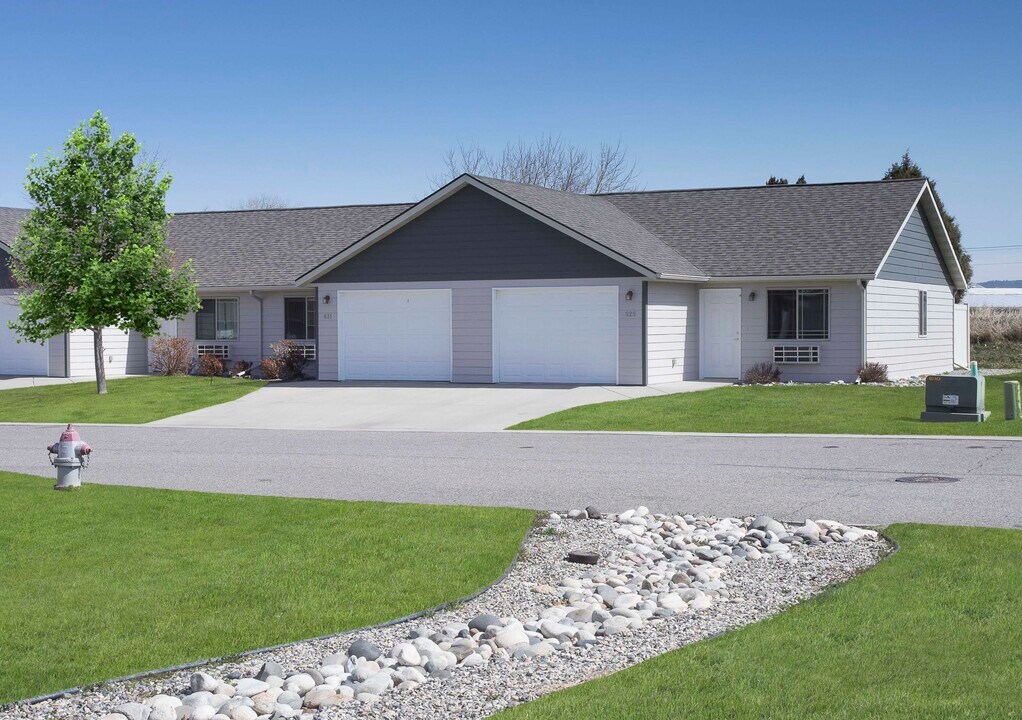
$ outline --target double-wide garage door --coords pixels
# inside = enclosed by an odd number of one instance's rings
[[[8,321],[15,321],[20,313],[16,297],[12,295],[0,295],[0,375],[29,375],[46,376],[48,372],[48,353],[46,345],[19,341],[14,332],[8,328]]]
[[[492,322],[466,321],[463,327],[452,328],[452,292],[446,289],[426,290],[342,291],[338,293],[339,352],[339,379],[347,380],[451,381],[454,336],[469,346],[492,345],[493,382],[540,383],[590,383],[611,384],[617,382],[618,313],[617,287],[573,287],[569,288],[513,288],[493,290]]]

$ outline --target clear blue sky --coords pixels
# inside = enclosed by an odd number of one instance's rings
[[[117,130],[132,130],[175,177],[168,205],[172,211],[225,208],[253,194],[273,193],[296,205],[410,201],[427,193],[444,151],[461,140],[499,148],[507,140],[532,139],[546,132],[587,146],[620,139],[628,146],[647,189],[758,184],[773,174],[819,182],[877,178],[908,147],[962,224],[966,246],[1022,245],[1022,205],[1018,178],[1022,157],[1022,3],[927,2],[565,3],[540,3],[356,3],[170,2],[90,3],[4,2],[0,17],[0,205],[26,205],[21,183],[31,154],[58,147],[71,126],[102,108]],[[1022,277],[1022,249],[975,253],[978,280]]]

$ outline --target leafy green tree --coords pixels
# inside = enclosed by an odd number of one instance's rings
[[[48,155],[40,165],[34,157],[24,184],[33,206],[12,249],[12,272],[20,287],[20,317],[9,326],[27,341],[40,342],[59,334],[84,329],[93,332],[97,392],[106,393],[103,327],[113,327],[150,336],[158,333],[161,318],[178,318],[199,308],[190,261],[175,268],[165,241],[169,216],[165,209],[165,197],[172,180],[154,163],[140,159],[141,144],[128,132],[114,139],[108,122],[99,112],[70,132],[59,155]]]
[[[796,181],[795,185],[804,185],[808,184],[806,178],[804,174],[802,174]]]
[[[906,150],[900,161],[893,163],[884,175],[883,180],[889,180],[923,178],[929,181],[937,207],[963,271],[967,285],[971,280],[973,273],[970,255],[963,250],[961,238],[961,230],[955,217],[948,213],[936,188],[937,183],[934,179],[924,174],[920,167],[910,158],[910,154]]]

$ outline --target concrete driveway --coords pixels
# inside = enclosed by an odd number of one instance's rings
[[[312,382],[273,384],[235,401],[153,422],[156,426],[282,429],[405,430],[434,431],[489,431],[500,430],[523,421],[575,406],[647,396],[688,392],[719,387],[725,383],[705,382],[682,382],[642,387],[518,385],[462,385],[445,383],[335,382]]]

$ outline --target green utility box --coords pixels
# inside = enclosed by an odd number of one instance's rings
[[[990,412],[985,410],[985,378],[981,375],[932,375],[927,377],[925,392],[926,410],[921,413],[920,420],[926,422],[982,422],[989,418]]]
[[[1022,416],[1022,401],[1020,401],[1020,383],[1017,381],[1006,381],[1004,384],[1004,393],[1005,415],[1005,420],[1015,420]]]

